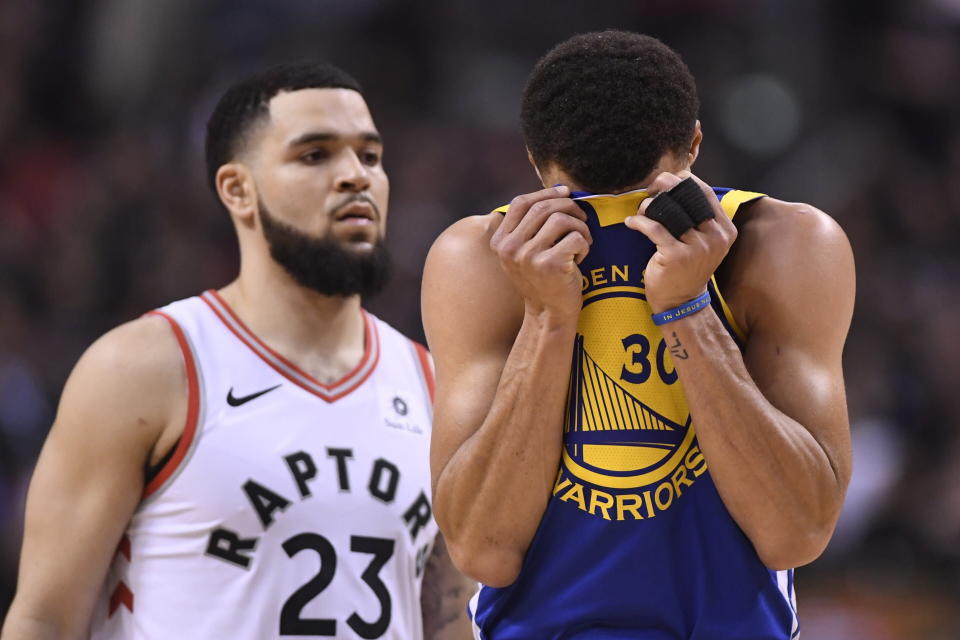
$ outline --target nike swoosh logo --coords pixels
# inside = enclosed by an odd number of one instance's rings
[[[227,397],[227,402],[230,406],[237,407],[255,399],[280,387],[283,384],[279,384],[272,387],[247,395],[238,397],[234,396],[232,387],[229,389]]]

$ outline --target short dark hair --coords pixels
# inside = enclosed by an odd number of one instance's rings
[[[537,166],[554,162],[585,188],[598,193],[614,192],[639,183],[653,170],[664,153],[686,151],[693,138],[699,105],[694,79],[679,55],[656,38],[624,31],[608,30],[577,35],[557,45],[538,62],[528,78],[522,101],[521,122],[527,146]]]
[[[229,87],[217,104],[207,124],[205,151],[208,184],[216,193],[215,176],[220,167],[234,159],[241,148],[245,136],[256,121],[268,114],[268,106],[271,99],[281,92],[313,88],[344,88],[362,93],[359,83],[350,75],[331,64],[319,62],[296,62],[276,65],[244,79]]]

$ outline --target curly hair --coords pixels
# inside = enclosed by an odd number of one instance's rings
[[[216,174],[220,167],[234,159],[241,148],[245,137],[255,122],[268,115],[268,106],[271,99],[281,92],[313,88],[344,88],[362,93],[359,83],[351,76],[342,70],[330,64],[317,62],[298,62],[277,65],[242,80],[228,88],[217,104],[207,124],[205,150],[208,185],[216,192],[215,181]]]
[[[624,31],[608,30],[577,35],[557,45],[538,62],[527,81],[521,106],[521,124],[527,146],[538,167],[554,163],[585,188],[597,193],[617,192],[639,183],[651,173],[665,152],[684,153],[692,142],[699,105],[694,79],[679,55],[656,38]]]

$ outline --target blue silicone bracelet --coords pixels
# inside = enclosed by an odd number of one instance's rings
[[[693,314],[709,306],[711,302],[711,297],[708,290],[703,293],[703,294],[689,301],[671,309],[666,310],[660,313],[652,314],[652,318],[655,325],[660,326],[675,321]]]

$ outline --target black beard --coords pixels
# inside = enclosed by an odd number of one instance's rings
[[[260,202],[259,216],[272,258],[285,269],[298,284],[326,296],[347,297],[358,294],[363,298],[377,294],[386,286],[391,274],[391,263],[382,239],[378,239],[371,250],[367,252],[349,250],[330,232],[321,237],[313,237],[271,216],[265,206]]]

